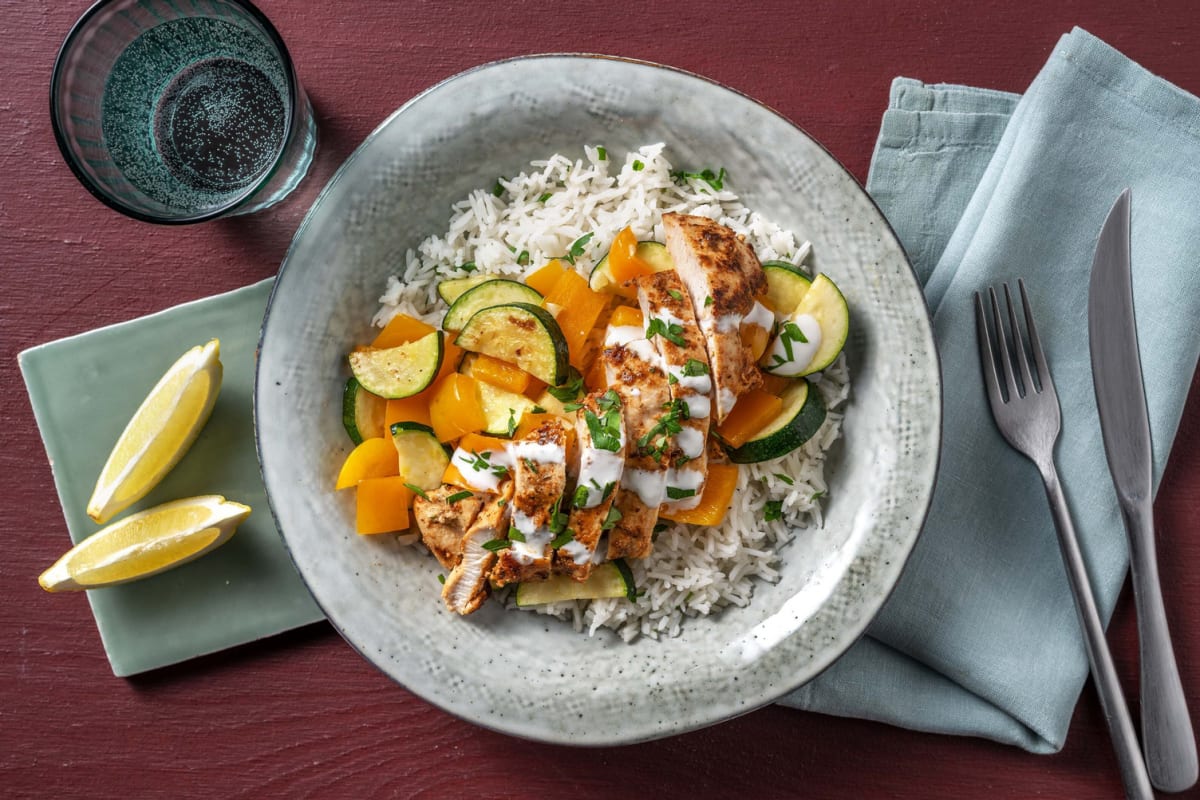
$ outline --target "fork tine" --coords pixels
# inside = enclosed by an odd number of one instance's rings
[[[1023,279],[1018,279],[1018,285],[1025,316],[1026,324],[1041,391],[1047,391],[1054,392],[1053,384],[1034,320],[1032,311]]]
[[[1028,360],[1021,333],[1009,285],[1005,282],[1003,285],[1015,352],[1015,357],[1024,389],[1023,396],[1036,392],[1030,371]]]
[[[1000,360],[1010,401],[1020,396],[1013,373],[1011,358],[1009,353],[1001,314],[995,289],[989,286],[988,291]]]
[[[986,312],[982,298],[979,292],[975,292],[974,297],[975,303],[978,341],[985,384],[990,402],[993,408],[1003,405],[1004,400],[999,388],[999,378],[996,371],[996,362],[986,321]]]

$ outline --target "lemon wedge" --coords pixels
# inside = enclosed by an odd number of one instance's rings
[[[147,396],[122,433],[102,470],[87,508],[88,516],[98,523],[105,522],[146,495],[178,462],[188,450],[211,414],[221,385],[222,367],[219,357],[219,341],[214,339],[202,346],[194,347],[176,361]]]
[[[217,548],[231,537],[237,527],[251,512],[251,508],[218,495],[207,495],[169,502],[124,518],[81,541],[39,577],[39,583],[45,591],[54,592],[99,588],[147,577],[188,562]]]

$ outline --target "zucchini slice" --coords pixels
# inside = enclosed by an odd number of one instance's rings
[[[478,274],[461,278],[447,279],[438,283],[437,292],[443,301],[450,305],[469,289],[482,283],[495,279],[499,276],[483,274]]]
[[[527,397],[494,386],[479,379],[478,384],[482,408],[486,422],[482,432],[486,435],[505,437],[511,437],[524,416],[536,406],[535,402]]]
[[[356,378],[350,377],[347,382],[343,396],[343,424],[349,436],[355,445],[361,444],[364,439],[384,437],[385,433],[386,400],[365,390]]]
[[[537,305],[519,302],[488,307],[476,312],[462,329],[455,343],[464,350],[489,355],[517,366],[547,384],[557,387],[568,379],[569,364],[567,343],[560,327],[549,312]]]
[[[812,283],[812,279],[798,267],[788,262],[780,261],[767,261],[762,264],[768,285],[767,298],[773,308],[780,316],[790,316],[797,307]]]
[[[802,379],[796,381],[782,393],[783,407],[775,419],[738,448],[728,450],[730,460],[736,463],[754,463],[776,459],[786,455],[802,445],[815,435],[825,420],[826,408],[821,392],[806,380]]]
[[[608,253],[593,268],[589,278],[589,286],[593,291],[612,294],[632,299],[636,298],[636,291],[616,284],[608,265]],[[657,272],[673,270],[675,266],[672,257],[664,244],[653,241],[639,241],[636,247],[636,256]]]
[[[508,279],[492,279],[467,289],[452,303],[443,320],[442,329],[449,331],[461,331],[469,320],[476,312],[489,307],[512,303],[528,303],[534,305],[540,305],[543,299],[541,294],[528,285]]]
[[[544,581],[518,584],[516,591],[516,603],[519,608],[569,600],[625,597],[633,601],[636,592],[631,571],[624,561],[618,560],[597,565],[585,581],[577,581],[566,575],[554,575]]]
[[[806,375],[821,371],[833,363],[844,347],[849,332],[849,312],[846,300],[835,283],[825,275],[817,275],[792,316],[809,315],[820,325],[822,341],[815,355],[808,365],[800,374]]]
[[[368,349],[351,353],[349,359],[353,375],[366,390],[382,398],[397,399],[412,396],[427,388],[437,377],[444,355],[444,335],[442,331],[436,331],[424,337],[393,348],[381,349]]]
[[[442,482],[442,476],[450,462],[450,456],[439,441],[432,428],[417,422],[400,421],[393,424],[390,429],[392,440],[398,453],[399,465],[399,474],[404,481],[425,491],[430,491],[439,487]]]

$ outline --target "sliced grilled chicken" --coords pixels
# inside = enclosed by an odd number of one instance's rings
[[[706,473],[706,452],[713,382],[704,342],[691,301],[679,277],[675,272],[665,271],[637,278],[637,296],[649,331],[656,331],[649,339],[658,350],[668,381],[670,396],[676,407],[686,407],[687,411],[680,423],[681,429],[673,435],[667,454],[666,499],[664,505],[670,508],[689,509],[699,505]]]
[[[422,541],[445,569],[453,569],[461,559],[464,538],[468,529],[482,509],[484,495],[465,491],[456,486],[444,485],[415,498],[413,504],[413,513]],[[453,503],[447,500],[451,497],[458,497]]]
[[[742,340],[740,333],[742,321],[754,311],[756,300],[766,289],[766,279],[760,263],[751,246],[729,228],[705,217],[667,213],[663,217],[666,245],[674,261],[676,270],[690,297],[704,338],[714,385],[714,401],[717,423],[724,421],[741,395],[762,384],[762,375],[749,348]]]
[[[620,396],[615,390],[593,393],[584,398],[577,414],[576,427],[579,456],[578,478],[567,526],[574,538],[554,551],[553,571],[580,581],[586,580],[591,571],[599,542],[604,531],[625,464],[626,436]]]
[[[552,551],[550,545],[555,536],[553,529],[566,488],[567,424],[559,417],[547,415],[546,419],[524,437],[510,444],[509,449],[514,465],[512,469],[515,487],[512,502],[511,528],[508,534],[510,546],[500,552],[490,575],[497,587],[519,582],[544,580],[550,575]]]
[[[653,530],[665,493],[667,469],[667,452],[671,442],[672,422],[679,419],[680,413],[671,400],[668,384],[657,351],[648,340],[640,338],[605,348],[604,355],[608,384],[621,398],[628,441],[625,465],[613,505],[620,517],[609,532],[608,559],[646,557],[651,551]],[[623,339],[620,328],[609,328],[609,342]]]
[[[462,556],[447,578],[442,590],[442,597],[448,609],[461,615],[472,613],[480,607],[487,598],[490,592],[489,575],[496,560],[496,553],[484,547],[485,543],[503,537],[507,529],[513,492],[513,481],[507,481],[498,488],[499,494],[489,495],[480,512],[469,528],[462,542]]]

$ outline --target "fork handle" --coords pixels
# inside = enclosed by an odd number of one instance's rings
[[[1061,551],[1080,622],[1093,678],[1114,745],[1126,796],[1132,800],[1153,800],[1153,792],[1135,730],[1116,672],[1092,589],[1090,580],[1053,460],[1039,464],[1058,536]]]
[[[1198,770],[1196,744],[1186,701],[1172,647],[1158,574],[1150,500],[1143,500],[1123,499],[1121,504],[1129,537],[1131,572],[1139,630],[1142,732],[1147,763],[1153,784],[1164,792],[1181,792],[1196,783]]]

